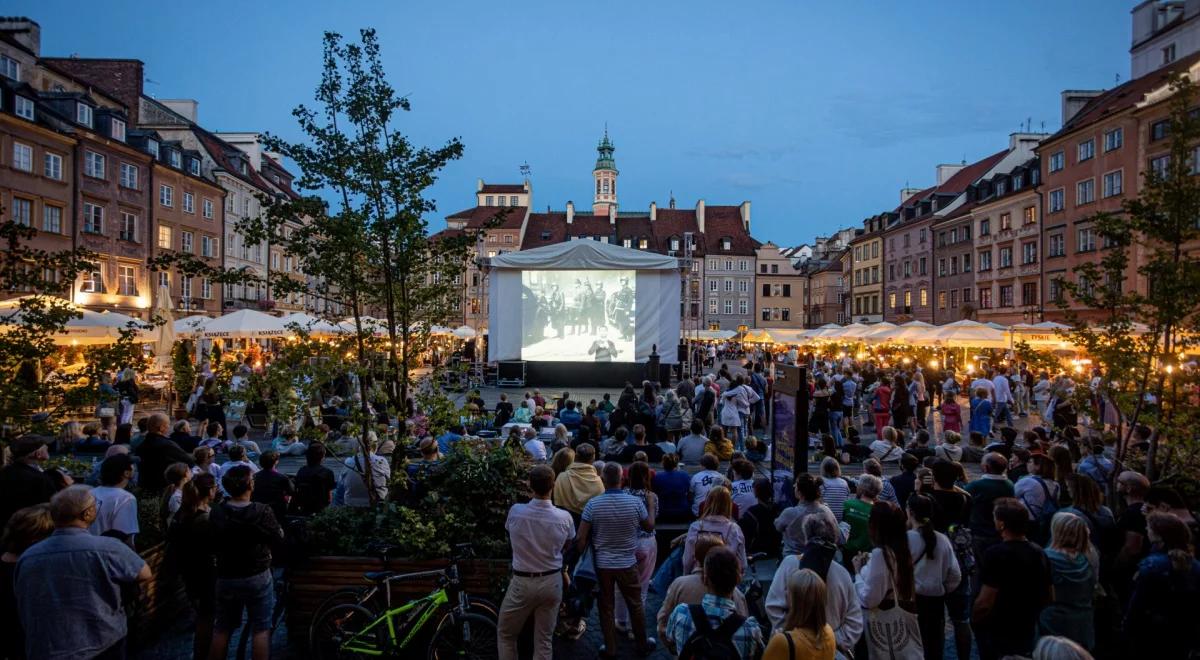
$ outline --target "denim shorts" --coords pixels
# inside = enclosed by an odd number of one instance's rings
[[[252,630],[256,632],[270,630],[275,598],[272,573],[269,569],[259,574],[243,578],[228,578],[218,579],[216,585],[216,629],[226,632],[234,631],[242,625],[243,610],[248,611],[248,617]]]
[[[965,575],[958,587],[953,591],[945,595],[945,604],[950,620],[955,623],[965,623],[970,621],[971,608],[969,580]]]

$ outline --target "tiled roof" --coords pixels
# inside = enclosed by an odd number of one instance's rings
[[[446,219],[465,220],[467,228],[478,229],[491,222],[499,216],[500,220],[493,228],[508,229],[516,229],[520,227],[527,211],[527,207],[476,206],[451,215]]]
[[[526,192],[523,184],[484,184],[480,192],[487,193],[522,193]]]
[[[1147,93],[1169,83],[1173,76],[1186,71],[1200,60],[1200,52],[1184,57],[1169,65],[1106,91],[1091,100],[1056,132],[1043,142],[1051,142],[1082,128],[1128,109],[1141,102]]]
[[[715,254],[754,255],[756,250],[761,244],[746,231],[742,221],[739,206],[707,206],[705,210],[705,233],[708,240],[708,253]],[[731,249],[727,251],[721,250],[719,242],[723,238],[731,238]]]
[[[191,129],[219,168],[234,176],[243,180],[261,190],[267,192],[271,191],[271,186],[248,164],[244,175],[229,156],[242,154],[242,152],[196,124],[192,124]]]

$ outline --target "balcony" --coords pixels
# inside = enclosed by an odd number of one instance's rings
[[[1021,276],[1033,276],[1040,275],[1040,264],[1036,262],[1028,264],[1022,264],[1019,269],[1018,274]]]

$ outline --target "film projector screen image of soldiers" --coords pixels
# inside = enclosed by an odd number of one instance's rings
[[[521,345],[521,358],[530,361],[566,361],[633,362],[636,315],[635,270],[530,270],[522,272],[522,316],[525,320]]]

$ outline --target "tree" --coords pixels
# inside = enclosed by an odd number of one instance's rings
[[[1194,396],[1200,383],[1200,372],[1185,356],[1196,343],[1199,306],[1196,291],[1200,290],[1200,265],[1193,252],[1200,237],[1200,183],[1192,150],[1200,139],[1200,119],[1192,110],[1196,87],[1184,76],[1170,81],[1170,153],[1165,170],[1149,169],[1138,197],[1126,200],[1120,213],[1099,213],[1090,219],[1105,249],[1098,263],[1086,263],[1074,269],[1075,281],[1060,281],[1063,290],[1080,305],[1103,311],[1102,323],[1087,322],[1068,307],[1065,295],[1058,303],[1065,310],[1072,329],[1067,333],[1073,342],[1085,349],[1101,370],[1095,395],[1086,399],[1094,418],[1102,421],[1100,406],[1111,406],[1116,415],[1117,460],[1126,461],[1135,429],[1143,425],[1153,430],[1145,457],[1145,471],[1152,480],[1197,467],[1197,425],[1200,415]],[[1169,442],[1165,457],[1162,453],[1164,439]],[[1130,282],[1143,282],[1142,286],[1126,286]]]

